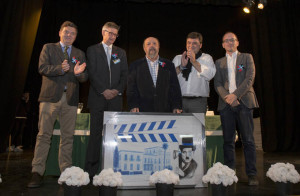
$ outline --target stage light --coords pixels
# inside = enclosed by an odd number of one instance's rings
[[[264,9],[265,5],[267,4],[267,0],[259,0],[258,5],[257,4],[258,9]]]
[[[245,8],[244,6],[243,11],[248,14],[250,13],[250,8],[246,7]]]
[[[257,5],[258,9],[263,9],[264,7],[265,6],[261,3],[258,3],[258,7]]]
[[[248,14],[250,13],[250,8],[255,4],[253,0],[243,0],[243,1],[246,5],[243,9],[244,12]]]

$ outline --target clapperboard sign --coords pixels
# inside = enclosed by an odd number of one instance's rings
[[[112,168],[122,174],[123,182],[123,187],[118,187],[123,189],[138,188],[149,188],[149,177],[156,171],[167,169],[172,170],[180,176],[180,184],[177,186],[194,187],[203,187],[207,185],[202,184],[202,177],[206,168],[206,142],[205,137],[204,114],[176,114],[154,113],[139,113],[117,112],[105,112],[104,116],[103,147],[103,168]]]

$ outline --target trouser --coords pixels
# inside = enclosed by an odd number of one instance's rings
[[[101,165],[100,155],[102,155],[102,148],[103,142],[102,140],[103,122],[104,111],[121,111],[122,109],[122,96],[118,96],[111,100],[104,100],[105,104],[104,102],[105,107],[100,108],[94,107],[90,107],[90,134],[88,146],[86,153],[85,170],[85,171],[89,173],[90,178],[97,174],[99,169]]]
[[[184,97],[184,95],[182,100],[183,102],[183,112],[186,113],[204,113],[205,115],[207,108],[207,97]]]
[[[51,138],[53,133],[53,127],[55,121],[58,115],[59,117],[61,135],[60,142],[58,160],[61,173],[67,168],[72,166],[72,158],[73,138],[76,120],[77,112],[77,106],[68,106],[66,98],[66,93],[63,93],[61,100],[55,103],[43,102],[40,103],[39,120],[39,130],[36,141],[34,156],[32,163],[32,172],[36,172],[42,175],[44,174],[46,162],[51,142]]]
[[[254,128],[253,121],[253,109],[249,109],[242,103],[236,107],[232,107],[228,104],[224,109],[220,111],[221,120],[223,132],[224,143],[223,147],[224,151],[224,164],[231,168],[235,170],[235,137],[236,133],[235,131],[236,125],[236,120],[239,127],[242,141],[246,166],[246,173],[249,177],[249,175],[256,175],[257,172],[256,167],[256,153],[253,132]]]

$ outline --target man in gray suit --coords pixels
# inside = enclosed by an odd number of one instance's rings
[[[216,69],[217,69],[214,81],[215,90],[219,95],[218,111],[220,111],[221,120],[223,132],[224,143],[223,147],[224,151],[224,161],[227,166],[235,170],[235,140],[236,120],[239,127],[242,141],[244,149],[244,153],[246,165],[246,173],[248,176],[248,185],[258,185],[258,181],[256,177],[257,172],[256,167],[256,153],[253,132],[253,108],[257,108],[258,104],[253,86],[255,75],[255,67],[252,55],[247,53],[240,53],[237,49],[239,42],[236,35],[231,32],[226,32],[222,40],[223,41],[222,45],[226,52],[226,56],[216,61]]]
[[[61,136],[58,161],[61,172],[72,165],[72,157],[73,137],[77,112],[77,108],[79,97],[79,82],[83,82],[87,80],[88,76],[85,70],[86,64],[85,54],[80,50],[76,48],[72,45],[76,38],[78,30],[76,25],[69,21],[67,21],[62,24],[59,32],[60,42],[45,44],[40,54],[38,71],[42,76],[42,85],[39,100],[40,104],[39,119],[39,131],[36,139],[36,143],[33,161],[32,162],[32,178],[27,187],[32,188],[39,187],[42,182],[42,176],[45,170],[45,166],[52,137],[54,123],[58,115],[59,116]]]
[[[89,47],[87,50],[87,55],[88,61],[87,66],[90,82],[90,87],[88,101],[88,106],[90,110],[91,117],[90,134],[89,142],[86,155],[85,169],[89,174],[91,179],[97,172],[100,165],[100,151],[102,143],[103,115],[105,111],[122,111],[122,97],[127,81],[128,66],[127,61],[126,52],[122,49],[113,45],[113,44],[118,36],[119,26],[113,22],[108,22],[103,26],[102,31],[103,40],[102,42]]]

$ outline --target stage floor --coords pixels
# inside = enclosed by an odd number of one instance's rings
[[[0,153],[0,173],[2,177],[2,183],[0,183],[0,196],[16,196],[20,195],[25,196],[29,195],[32,196],[63,196],[63,188],[57,183],[58,177],[50,176],[44,177],[44,183],[40,188],[32,189],[25,188],[30,179],[31,175],[31,163],[33,156],[33,150],[28,149],[23,152]],[[291,152],[271,153],[265,153],[262,151],[261,144],[259,119],[254,119],[255,125],[255,136],[257,152],[257,165],[259,186],[251,187],[247,185],[247,177],[245,173],[245,166],[242,148],[236,149],[237,170],[237,175],[239,179],[238,183],[233,185],[228,188],[228,196],[235,195],[255,195],[259,196],[266,195],[277,195],[276,185],[270,179],[266,177],[266,173],[271,164],[279,162],[288,162],[295,165],[297,171],[300,173],[300,152],[295,153]],[[209,195],[209,191],[208,188],[200,188],[198,189],[175,189],[174,196],[190,196]],[[155,189],[150,190],[118,190],[117,196],[155,196]],[[83,187],[82,194],[83,196],[87,195],[91,196],[95,195],[99,195],[98,188],[91,185]],[[293,185],[292,195],[300,195],[300,183]]]
[[[30,178],[31,165],[31,161],[33,157],[33,153],[32,150],[26,150],[21,153],[17,152],[5,153],[0,154],[0,172],[2,176],[2,183],[0,183],[0,196],[6,196],[10,195],[15,196],[19,195],[28,196],[26,195],[38,196],[63,195],[63,191],[59,184],[57,183],[58,177],[50,176],[45,177],[43,185],[40,188],[32,189],[25,188]],[[260,184],[256,187],[249,187],[247,184],[247,177],[244,170],[244,161],[242,149],[236,149],[237,169],[237,175],[239,179],[238,183],[228,188],[228,195],[276,195],[276,186],[265,174],[271,164],[278,162],[288,162],[294,164],[298,172],[300,172],[300,153],[265,153],[259,149],[257,152],[257,161],[258,177]],[[198,189],[175,189],[174,195],[177,196],[191,196],[208,195],[208,188],[200,188]],[[118,196],[151,196],[155,195],[155,189],[151,190],[118,190]],[[83,196],[87,195],[91,196],[94,195],[98,195],[98,189],[91,185],[90,185],[83,188],[82,194]],[[296,195],[300,195],[300,183],[293,185],[293,189],[292,194]]]

